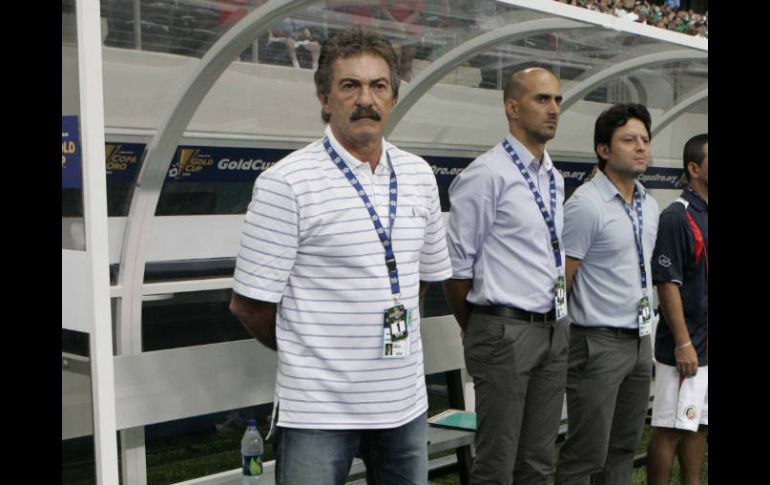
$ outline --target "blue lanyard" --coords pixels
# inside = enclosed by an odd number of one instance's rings
[[[618,195],[622,202],[627,215],[631,221],[634,233],[634,237],[637,248],[641,278],[641,283],[643,291],[647,289],[646,272],[644,261],[643,244],[642,236],[643,234],[643,221],[641,191],[635,185],[634,190],[634,206],[639,224],[638,230],[629,206],[619,193]]]
[[[395,171],[388,152],[386,152],[391,169],[389,189],[389,207],[390,233],[384,229],[376,212],[365,191],[353,173],[330,144],[328,137],[324,137],[323,144],[326,151],[333,161],[346,177],[362,200],[369,213],[372,222],[385,251],[385,261],[388,271],[392,294],[397,302],[400,297],[400,289],[398,273],[395,256],[393,250],[390,235],[394,226],[397,207],[397,181]]]
[[[503,146],[506,150],[528,184],[533,194],[550,233],[552,247],[557,268],[562,268],[562,262],[559,242],[554,219],[551,215],[556,213],[556,199],[557,197],[555,179],[553,172],[549,172],[550,178],[549,188],[551,212],[550,214],[546,208],[542,198],[525,167],[509,142],[506,138],[503,142]]]

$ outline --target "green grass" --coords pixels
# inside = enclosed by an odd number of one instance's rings
[[[237,468],[240,463],[240,445],[241,433],[237,432],[223,434],[212,431],[156,440],[147,446],[147,473],[149,485],[164,485]],[[94,477],[92,448],[88,449],[84,447],[80,457],[62,463],[62,483],[69,485],[89,485],[95,483]],[[432,477],[431,482],[443,485],[460,485],[458,473],[454,472],[442,476]],[[634,470],[632,485],[646,485],[646,467],[641,467]],[[636,453],[645,452],[651,435],[651,428],[646,426],[641,442]],[[705,462],[701,475],[701,484],[708,485],[708,448]],[[670,485],[679,484],[679,463],[675,460]],[[273,459],[272,447],[270,443],[265,443],[265,461]],[[259,429],[264,437],[268,431],[265,424]],[[430,457],[435,458],[453,451],[448,451]],[[434,414],[439,411],[432,408],[429,414]],[[364,475],[358,475],[354,478],[360,478]]]
[[[148,485],[164,485],[234,469],[239,467],[241,462],[240,449],[241,432],[220,433],[213,431],[158,440],[147,448],[147,471]],[[265,442],[264,461],[273,460],[272,444]],[[261,435],[266,437],[268,430],[268,423],[258,426]]]
[[[460,485],[459,475],[455,472],[439,477],[431,478],[430,482],[442,485]],[[639,467],[634,469],[632,480],[632,485],[646,485],[646,467]],[[642,439],[636,453],[646,452],[652,430],[650,426],[646,425]],[[677,485],[680,483],[679,476],[679,467],[678,460],[675,458],[671,479],[668,485]],[[708,449],[706,449],[706,459],[701,474],[699,484],[704,485],[708,485]]]
[[[240,443],[242,429],[229,433],[217,433],[213,428],[200,432],[155,439],[147,443],[146,449],[147,459],[147,476],[149,485],[165,485],[234,469],[240,467]],[[65,442],[62,442],[62,485],[90,485],[95,483],[93,452],[93,445],[86,440],[78,439],[65,448]],[[430,408],[427,415],[431,416],[447,408],[448,403],[445,395],[431,393],[429,398]],[[432,476],[430,482],[443,485],[459,485],[458,473],[454,472],[439,476]],[[632,485],[646,485],[646,467],[641,467],[634,470]],[[652,429],[647,425],[636,454],[646,452]],[[702,471],[700,484],[708,485],[708,450],[706,450],[706,460]],[[679,467],[676,459],[670,485],[679,484]],[[264,461],[273,460],[272,443],[266,442]],[[261,435],[266,437],[268,430],[268,422],[262,422],[259,427]],[[450,450],[430,457],[434,458],[454,452]]]

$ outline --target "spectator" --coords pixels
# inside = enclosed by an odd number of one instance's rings
[[[249,10],[257,7],[267,0],[218,0],[219,15],[217,21],[220,33],[217,37],[222,35],[233,26],[245,17],[249,12]],[[251,46],[248,47],[240,54],[239,59],[244,61],[249,60],[253,62],[257,62],[258,45],[255,39]]]
[[[412,70],[412,62],[416,54],[422,27],[419,22],[421,16],[424,11],[424,4],[422,0],[380,0],[380,15],[382,19],[390,22],[398,28],[403,37],[393,45],[399,58],[399,74],[403,81],[411,81],[413,75]]]
[[[303,47],[310,52],[312,60],[312,69],[316,70],[320,53],[321,43],[315,38],[309,27],[296,24],[291,20],[287,19],[278,23],[275,27],[271,28],[268,40],[269,43],[281,43],[286,46],[290,60],[295,68],[301,68],[297,55],[297,47]]]
[[[693,10],[679,10],[681,1],[668,0],[662,5],[653,5],[647,0],[640,1],[628,0],[556,0],[561,2],[616,16],[628,20],[696,36],[708,38],[708,10],[702,16]]]
[[[379,5],[379,0],[324,0],[324,6],[333,12],[332,19],[335,23],[351,23],[356,26],[363,28],[372,28],[376,27],[375,17],[376,11],[375,5]]]
[[[696,25],[696,34],[699,38],[700,37],[708,38],[708,33],[705,22],[698,22]]]

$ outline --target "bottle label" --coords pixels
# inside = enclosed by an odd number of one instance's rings
[[[247,455],[242,455],[243,459],[242,464],[242,471],[244,476],[257,476],[262,475],[263,471],[262,459],[262,455],[257,455],[253,456]]]

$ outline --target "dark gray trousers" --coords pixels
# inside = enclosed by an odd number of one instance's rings
[[[521,485],[545,484],[555,465],[555,442],[560,424],[566,378],[569,327],[566,318],[554,323],[539,323],[475,313],[471,314],[464,340],[464,354],[467,369],[474,382],[478,428],[475,437],[476,454],[471,474],[471,484]]]
[[[567,391],[568,430],[566,440],[561,449],[555,485],[588,485],[594,473],[594,483],[602,485],[628,485],[632,484],[633,456],[642,436],[649,402],[652,361],[650,336],[641,338],[609,329],[589,329],[572,326],[570,333],[570,343]]]

